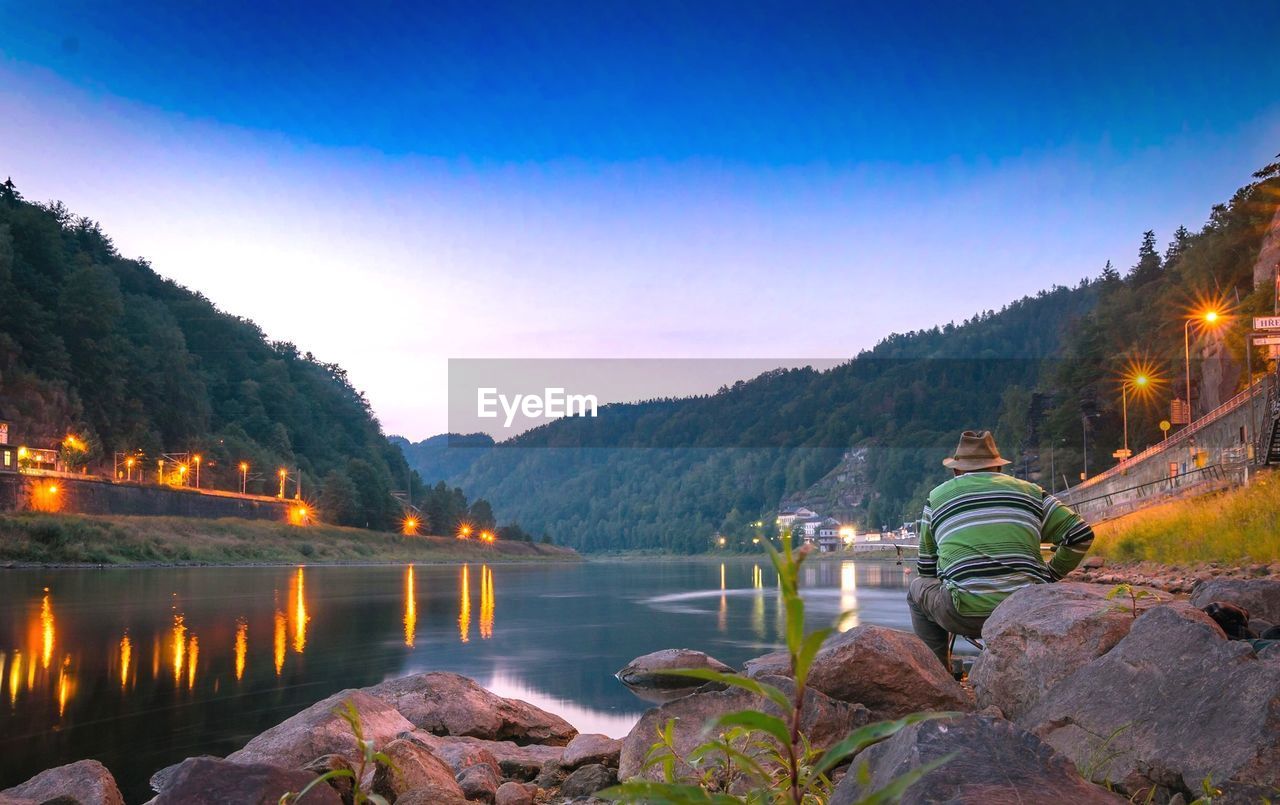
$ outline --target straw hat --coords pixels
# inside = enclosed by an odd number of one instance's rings
[[[993,437],[990,431],[965,431],[962,435],[953,457],[945,458],[942,463],[946,467],[957,470],[972,471],[987,469],[996,469],[1012,462],[1001,457]]]

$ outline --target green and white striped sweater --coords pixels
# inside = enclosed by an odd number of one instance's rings
[[[1061,579],[1080,563],[1095,537],[1089,525],[1068,507],[1036,485],[998,472],[965,473],[941,484],[931,492],[920,522],[919,574],[940,577],[949,591],[960,615],[985,617],[1009,594],[1029,584],[1050,583]],[[1041,542],[1056,545],[1055,554],[1047,564],[1041,559]]]

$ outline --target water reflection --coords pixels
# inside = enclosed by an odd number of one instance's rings
[[[840,570],[840,609],[842,617],[838,627],[840,631],[846,631],[855,627],[859,624],[857,608],[857,567],[853,561],[846,561],[841,563]],[[877,572],[880,568],[875,568]],[[873,585],[878,583],[878,579]]]
[[[404,633],[404,644],[408,647],[413,648],[415,643],[417,620],[416,587],[413,565],[408,565],[405,570],[404,593],[405,598],[403,619]]]
[[[629,562],[555,566],[477,566],[478,605],[473,599],[470,566],[8,571],[0,588],[0,790],[28,778],[34,770],[93,756],[104,760],[121,781],[129,801],[144,801],[150,773],[193,753],[227,754],[261,731],[343,687],[361,687],[417,670],[449,670],[475,677],[499,692],[542,704],[589,733],[625,734],[643,707],[611,674],[634,656],[674,645],[698,647],[733,665],[777,647],[782,632],[775,575],[767,563],[733,559],[711,563]],[[892,565],[815,560],[803,591],[812,627],[829,625],[841,609],[855,609],[860,621],[906,627],[902,572]],[[503,629],[497,630],[496,577],[504,577]]]
[[[463,565],[460,572],[461,583],[460,590],[458,625],[461,643],[469,642],[470,635],[471,605],[469,587],[469,565]]]

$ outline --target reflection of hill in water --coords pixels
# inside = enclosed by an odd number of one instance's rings
[[[640,718],[641,711],[616,713],[595,709],[542,692],[526,684],[515,674],[504,669],[496,669],[488,679],[480,681],[486,688],[500,696],[522,700],[560,716],[578,729],[580,733],[599,733],[616,738],[624,737]]]

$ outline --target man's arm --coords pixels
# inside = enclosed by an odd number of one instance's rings
[[[1056,545],[1057,549],[1048,565],[1056,580],[1060,580],[1078,566],[1091,546],[1094,536],[1092,529],[1079,515],[1052,495],[1046,494],[1043,499],[1041,535],[1042,541]]]
[[[923,510],[919,526],[920,545],[918,550],[917,571],[920,576],[937,577],[937,549],[932,532],[931,523],[932,509],[926,504]]]

